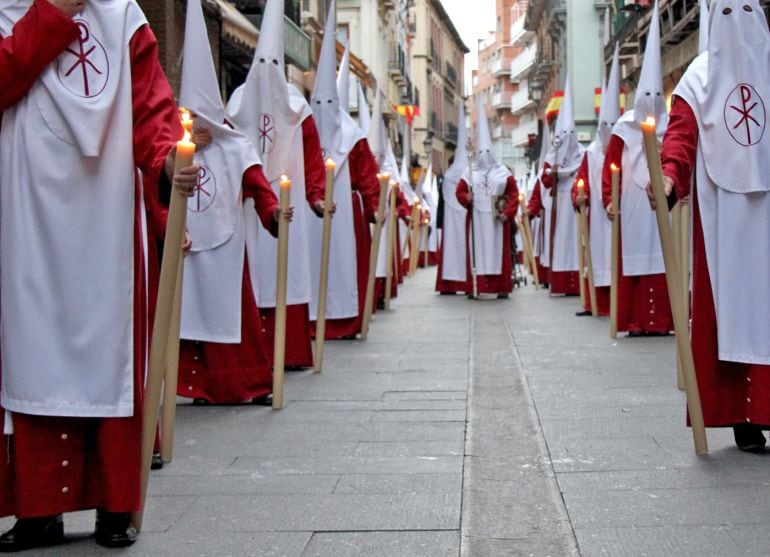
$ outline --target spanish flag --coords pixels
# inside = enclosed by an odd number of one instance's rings
[[[546,108],[545,115],[547,120],[549,124],[557,117],[563,100],[564,94],[564,90],[555,90]]]
[[[411,124],[415,116],[420,116],[420,111],[419,106],[411,105],[393,105],[393,108],[397,113],[405,118],[407,124]]]
[[[601,88],[595,88],[594,106],[595,114],[598,116],[600,112],[602,99],[602,92]],[[625,88],[621,88],[620,97],[620,111],[622,115],[625,111],[626,101],[626,97]]]

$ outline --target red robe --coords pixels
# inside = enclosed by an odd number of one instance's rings
[[[573,205],[576,211],[578,210],[577,199],[578,192],[577,183],[581,178],[584,182],[584,190],[587,220],[587,226],[590,236],[590,220],[592,217],[589,208],[591,204],[591,187],[588,169],[588,156],[586,152],[573,184],[572,194]],[[597,311],[600,316],[609,316],[610,312],[610,286],[604,286],[602,287],[596,287]],[[592,310],[589,292],[588,279],[584,278],[585,294],[584,308],[587,312]],[[599,218],[604,218],[603,214],[596,217]]]
[[[691,341],[705,423],[709,427],[731,426],[749,423],[766,427],[770,426],[770,366],[722,361],[718,359],[717,323],[711,284],[707,264],[697,187],[691,191],[691,179],[694,173],[699,133],[697,121],[689,105],[679,97],[674,97],[669,123],[662,145],[663,173],[674,180],[676,197],[681,198],[691,194],[693,222],[692,321]],[[740,288],[740,278],[736,276],[736,288]]]
[[[402,191],[397,190],[396,215],[395,245],[399,246],[401,241],[398,223],[398,218],[405,218],[411,214],[411,210]],[[392,269],[391,298],[396,298],[398,294],[398,284],[402,282],[399,270],[398,259],[394,254],[392,261]],[[386,278],[376,278],[375,289],[375,299],[379,302],[384,302]],[[381,242],[387,242],[387,237],[382,236]]]
[[[477,275],[477,281],[478,294],[510,294],[513,288],[512,271],[512,261],[510,224],[515,218],[519,204],[517,183],[513,176],[508,176],[504,193],[508,198],[508,203],[504,213],[507,218],[503,223],[503,248],[501,273],[497,275]],[[466,263],[467,275],[465,292],[472,292],[471,255],[470,241],[471,243],[470,227],[471,213],[469,210],[466,220]],[[470,204],[468,200],[469,187],[466,181],[462,178],[458,183],[456,190],[457,199],[462,206],[468,209]]]
[[[622,251],[623,223],[621,214],[620,223],[620,232],[618,272],[618,317],[617,330],[623,332],[648,334],[667,333],[673,330],[673,322],[668,295],[665,273],[639,276],[625,276],[623,272]],[[612,201],[612,183],[611,166],[613,162],[620,170],[620,195],[622,199],[622,171],[621,158],[625,144],[618,136],[613,135],[607,148],[603,170],[602,193],[603,206],[606,208]]]
[[[348,157],[348,164],[350,171],[355,235],[356,239],[358,300],[358,316],[342,319],[326,319],[326,339],[354,338],[361,330],[369,267],[369,255],[371,243],[371,235],[369,223],[374,221],[378,206],[380,186],[376,177],[379,168],[366,140],[362,139],[355,144]]]
[[[544,209],[541,193],[541,184],[539,179],[538,179],[527,205],[527,212],[530,220],[537,218],[541,218],[541,223],[544,223],[544,219],[542,216]],[[550,275],[550,268],[542,266],[539,254],[535,259],[537,267],[539,281],[548,287]],[[539,230],[539,234],[541,245],[545,240],[545,233],[544,226],[540,226]],[[536,240],[533,237],[533,246]]]
[[[309,315],[309,303],[287,305],[286,312],[286,340],[285,367],[307,367],[313,365],[313,356],[311,340],[311,329]],[[319,136],[313,117],[309,116],[302,122],[305,184],[307,201],[312,209],[316,202],[324,202],[326,174]],[[275,324],[275,308],[260,308],[260,315],[262,319],[262,326],[269,364],[273,365],[273,348]]]
[[[14,436],[4,439],[3,445],[8,448],[0,462],[0,516],[14,515],[20,518],[50,515],[93,508],[114,512],[137,511],[140,505],[140,456],[144,362],[146,358],[148,329],[141,217],[139,210],[140,189],[137,180],[134,243],[134,358],[135,404],[133,418],[69,418],[13,414]],[[156,40],[148,26],[142,26],[134,35],[130,43],[131,72],[133,81],[133,139],[135,164],[143,173],[144,187],[157,196],[157,179],[162,171],[166,156],[182,133],[171,89],[159,64]],[[0,112],[9,108],[25,96],[39,74],[78,37],[77,26],[45,0],[36,0],[29,12],[16,25],[13,36],[0,40],[0,75],[14,77],[4,79],[0,97]],[[0,411],[0,429],[4,420],[4,412]]]
[[[268,340],[253,293],[247,262],[243,271],[242,294],[242,319],[241,340],[240,344],[230,344],[184,340],[180,344],[178,396],[205,400],[210,403],[220,404],[249,402],[253,399],[272,393],[271,355],[274,347]],[[272,217],[279,206],[278,201],[260,166],[252,166],[243,174],[242,185],[243,199],[253,198],[258,215],[263,226],[273,235],[277,235],[277,224]]]
[[[579,294],[580,287],[579,284],[579,271],[552,271],[552,264],[549,270],[549,282],[551,294],[575,295]],[[543,175],[541,177],[541,181],[543,185],[549,192],[553,184],[553,175],[545,172],[552,167],[549,163],[545,163]],[[550,235],[555,230],[556,224],[552,221]],[[571,235],[569,241],[577,241],[576,237]],[[551,246],[554,245],[552,240]],[[552,252],[550,257],[553,258]]]

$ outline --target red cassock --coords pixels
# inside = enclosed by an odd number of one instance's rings
[[[511,233],[510,223],[515,219],[519,204],[517,183],[513,176],[509,176],[507,180],[504,194],[509,199],[504,213],[507,218],[503,223],[503,248],[501,273],[497,275],[477,275],[477,281],[478,294],[508,294],[513,290],[512,271]],[[467,271],[466,292],[470,292],[472,288],[472,276],[471,271],[470,244],[471,240],[470,227],[471,212],[469,210],[466,220],[466,265]],[[467,182],[463,178],[458,182],[456,193],[459,203],[467,209],[469,205],[468,197],[469,189]]]
[[[542,223],[544,222],[543,215],[544,207],[541,194],[541,184],[538,178],[527,205],[527,211],[529,219],[532,220],[536,218],[540,218]],[[547,285],[549,283],[550,269],[541,265],[539,254],[535,259],[537,267],[539,281]],[[540,246],[542,245],[546,238],[544,226],[540,225],[538,233]],[[533,238],[533,244],[538,241],[537,239]]]
[[[242,294],[242,316],[241,343],[229,344],[186,340],[181,342],[179,364],[178,395],[220,404],[249,402],[254,398],[269,395],[272,391],[271,354],[274,347],[268,341],[253,292],[247,262],[243,271]],[[243,199],[252,198],[261,223],[273,236],[277,236],[277,225],[272,217],[279,206],[278,201],[260,166],[252,166],[243,174],[242,185]]]
[[[577,201],[578,191],[577,184],[581,178],[584,182],[584,191],[587,219],[587,227],[590,232],[590,220],[592,216],[589,211],[591,195],[591,187],[588,169],[588,156],[587,153],[584,157],[575,179],[575,183],[572,189],[572,199],[575,210],[578,210]],[[596,287],[597,311],[600,316],[609,316],[610,312],[610,286]],[[586,294],[583,308],[587,311],[592,311],[591,302],[588,288],[588,279],[584,278],[584,285]],[[600,215],[596,218],[604,217]]]
[[[366,140],[362,139],[355,144],[348,157],[348,164],[350,171],[354,224],[356,239],[358,301],[358,316],[342,319],[326,319],[326,339],[334,339],[353,338],[361,332],[363,311],[369,270],[369,255],[371,244],[371,235],[369,223],[374,222],[377,211],[380,187],[376,177],[379,168]]]
[[[147,352],[148,327],[140,203],[141,189],[137,179],[134,242],[134,391],[134,415],[129,418],[67,418],[13,414],[14,435],[3,443],[9,449],[0,460],[0,516],[15,515],[20,518],[42,516],[93,508],[114,512],[138,511],[140,504],[139,492],[143,370]],[[167,154],[182,133],[172,92],[158,61],[157,41],[148,26],[143,26],[133,35],[130,45],[133,105],[133,141],[135,165],[142,171],[144,188],[157,198],[157,182]],[[0,42],[0,75],[14,77],[4,80],[0,95],[0,110],[4,111],[24,97],[39,74],[77,38],[78,30],[72,21],[47,2],[37,0],[14,29],[14,35]],[[0,430],[4,420],[4,412],[0,411]]]
[[[313,357],[311,339],[311,329],[309,315],[309,303],[287,305],[286,314],[286,342],[285,365],[289,367],[307,367],[313,365]],[[302,122],[306,198],[312,209],[316,202],[324,202],[326,176],[324,162],[317,128],[313,117],[309,116]],[[272,368],[273,362],[273,348],[275,324],[275,308],[260,308],[260,312],[267,350],[268,360]]]
[[[553,263],[551,263],[549,271],[549,286],[551,294],[575,295],[579,294],[580,289],[579,282],[579,273],[576,271],[552,271]],[[550,163],[545,163],[541,181],[543,186],[550,191],[553,184],[553,175],[545,171],[551,168]],[[556,225],[553,221],[548,235],[553,234]],[[570,234],[569,240],[576,242],[576,238]],[[560,241],[558,237],[555,241]],[[553,258],[553,252],[550,257]],[[551,246],[554,245],[552,240]]]
[[[718,359],[717,322],[711,283],[708,269],[697,187],[691,191],[691,178],[694,172],[699,133],[697,121],[689,105],[679,97],[675,97],[662,149],[663,173],[674,179],[677,199],[691,194],[693,222],[692,315],[691,340],[705,423],[709,427],[730,426],[749,423],[770,427],[770,366],[723,361]],[[736,289],[740,282],[736,278]]]
[[[665,273],[636,276],[627,276],[623,274],[623,264],[621,255],[618,264],[618,317],[617,330],[621,332],[648,334],[667,333],[673,330],[673,321],[669,301]],[[621,159],[625,144],[618,136],[613,135],[607,147],[602,177],[602,196],[604,208],[608,206],[612,199],[612,187],[611,166],[613,162],[620,170],[620,195],[622,199],[622,171]],[[623,222],[621,213],[620,218],[620,241],[619,251],[622,255]]]
[[[411,210],[402,191],[398,189],[397,193],[395,231],[395,245],[399,246],[401,241],[398,223],[399,218],[404,219],[411,214]],[[399,271],[398,258],[394,253],[392,260],[391,298],[396,298],[398,294],[398,284],[403,281]],[[384,301],[385,293],[386,278],[376,278],[375,289],[375,299],[379,302]],[[380,241],[387,243],[387,237],[385,237],[383,232],[383,236]]]

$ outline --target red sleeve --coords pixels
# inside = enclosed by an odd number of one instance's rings
[[[318,131],[312,115],[304,120],[302,124],[304,165],[306,196],[307,201],[312,208],[316,202],[323,202],[325,194],[325,166]]]
[[[550,189],[553,184],[553,177],[550,171],[552,167],[551,164],[546,162],[543,167],[543,171],[541,175],[540,180],[542,184],[546,189]]]
[[[578,181],[582,179],[584,182],[584,193],[586,200],[590,198],[590,183],[588,173],[588,154],[586,153],[582,161],[575,178],[571,192],[573,205],[577,210],[577,198],[578,190],[577,185]]]
[[[462,178],[458,183],[456,189],[456,196],[459,203],[468,210],[470,203],[468,199],[469,189],[467,182]]]
[[[41,73],[78,37],[78,28],[72,19],[56,8],[46,0],[36,0],[27,13],[16,23],[10,36],[0,39],[0,76],[2,76],[2,87],[0,87],[0,113],[19,102],[27,93]]]
[[[509,176],[506,183],[505,195],[508,197],[508,203],[504,213],[508,220],[514,220],[519,207],[519,196],[517,183],[514,176]]]
[[[278,226],[274,219],[274,213],[279,207],[279,203],[278,199],[264,174],[260,165],[254,165],[247,169],[243,176],[242,185],[243,197],[254,199],[256,211],[264,228],[268,230],[272,235],[277,237],[278,230]]]
[[[403,219],[408,219],[411,215],[411,207],[406,198],[402,190],[399,189],[397,195],[397,212],[399,217]]]
[[[602,204],[605,208],[612,202],[612,176],[611,167],[613,163],[620,169],[619,176],[620,184],[619,193],[622,194],[622,164],[621,166],[622,153],[625,145],[622,139],[618,136],[612,135],[606,151],[602,173]],[[617,211],[618,208],[613,208]]]
[[[670,176],[674,180],[677,198],[685,197],[690,194],[691,178],[694,170],[699,134],[697,121],[689,105],[680,97],[674,96],[668,126],[662,143],[661,158],[664,175]]]
[[[527,207],[527,211],[530,219],[538,217],[540,212],[543,210],[543,206],[541,194],[540,180],[538,180],[535,185],[534,189],[528,203]]]
[[[351,183],[352,189],[357,191],[362,195],[365,214],[368,221],[373,222],[378,209],[380,186],[376,176],[379,170],[376,160],[371,152],[366,139],[361,139],[354,146],[349,156],[349,165],[351,177]]]

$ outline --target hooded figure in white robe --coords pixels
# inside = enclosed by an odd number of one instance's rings
[[[458,107],[458,128],[457,147],[454,154],[454,161],[445,174],[442,186],[444,203],[442,246],[441,252],[442,262],[442,273],[440,279],[448,281],[465,281],[467,276],[466,265],[466,245],[465,226],[467,211],[458,201],[456,195],[457,184],[466,175],[469,165],[469,160],[467,148],[467,132],[465,124],[465,108],[461,102]]]

